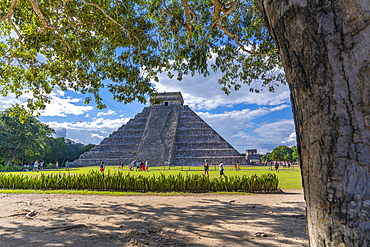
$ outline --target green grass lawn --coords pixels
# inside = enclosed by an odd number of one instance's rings
[[[183,166],[171,167],[169,171],[167,166],[165,171],[163,167],[150,167],[148,171],[136,171],[136,167],[133,171],[129,171],[127,166],[121,171],[133,175],[152,176],[153,174],[157,176],[161,174],[170,175],[175,175],[179,173],[187,174],[203,173],[203,166],[191,166],[189,171],[189,166]],[[286,168],[279,168],[280,172],[276,173],[279,178],[279,188],[284,189],[302,189],[302,184],[301,175],[299,167],[291,167],[290,169]],[[225,176],[238,176],[245,175],[250,176],[255,174],[260,175],[270,172],[275,174],[275,170],[269,170],[270,166],[261,166],[247,167],[241,166],[239,171],[235,171],[234,166],[225,166]],[[99,170],[99,166],[90,166],[86,167],[70,168],[69,172],[64,168],[57,170],[45,170],[37,172],[10,172],[6,174],[22,174],[30,176],[34,176],[38,175],[42,173],[49,174],[62,173],[81,174],[85,174],[92,170]],[[210,178],[215,178],[219,177],[219,171],[217,167],[211,165],[209,173]],[[105,172],[106,173],[110,172],[110,173],[119,171],[118,170],[117,166],[107,166]]]

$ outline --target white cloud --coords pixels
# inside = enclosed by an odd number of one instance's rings
[[[74,103],[82,102],[83,98],[74,98],[68,97],[64,98],[65,92],[56,87],[54,88],[49,96],[51,102],[46,107],[44,111],[40,111],[41,115],[45,117],[48,116],[57,116],[66,117],[68,114],[77,115],[85,114],[84,113],[93,109],[93,107],[84,105],[83,106],[75,105]],[[0,111],[10,107],[16,103],[22,104],[26,104],[28,99],[33,97],[31,93],[25,93],[18,98],[16,98],[14,94],[10,94],[7,96],[0,99],[1,102],[0,107]]]
[[[285,145],[291,147],[296,145],[296,139],[295,128],[293,119],[282,119],[284,120],[279,120],[275,122],[263,124],[252,131],[257,134],[259,139],[259,145],[267,150],[263,153],[270,152],[276,147],[281,145]]]
[[[251,128],[253,125],[252,120],[257,118],[268,114],[272,112],[279,111],[289,107],[289,105],[281,105],[274,107],[261,107],[254,110],[249,109],[237,110],[226,112],[219,114],[212,114],[208,112],[202,113],[204,112],[197,112],[198,115],[208,123],[208,124],[216,129],[224,136],[232,137],[237,134],[241,131],[245,131],[247,128]]]
[[[292,144],[293,142],[295,146],[296,140],[296,132],[292,132],[289,136],[290,137],[285,138],[285,140],[281,142],[289,146],[293,146]]]
[[[230,111],[219,114],[215,114],[198,112],[196,113],[213,128],[235,148],[240,152],[244,153],[246,149],[250,149],[257,148],[259,153],[265,153],[270,151],[275,147],[280,145],[295,146],[295,135],[291,134],[294,132],[294,124],[292,119],[280,120],[270,123],[257,124],[251,121],[253,120],[270,113],[282,110],[290,106],[288,105],[281,105],[271,108],[265,107],[261,107],[254,110],[247,109]]]
[[[90,138],[97,138],[101,140],[102,138],[103,140],[103,136],[102,136],[98,134],[92,133],[90,136]]]
[[[86,114],[85,117],[88,118],[89,116],[89,114]]]
[[[264,138],[279,137],[283,137],[290,136],[294,130],[294,123],[293,119],[284,119],[286,120],[282,120],[271,123],[262,124],[261,126],[254,129],[254,132],[258,134],[258,136]]]
[[[1,101],[0,106],[0,110],[4,110],[11,107],[12,105],[17,103],[22,104],[26,103],[27,101],[27,99],[32,98],[31,94],[29,93],[25,93],[27,94],[24,94],[18,98],[16,98],[14,94],[9,94],[9,95],[5,97],[1,97],[0,100]]]
[[[91,122],[86,121],[72,122],[58,122],[54,121],[44,122],[54,129],[65,129],[67,130],[66,134],[66,138],[77,142],[86,144],[90,143],[99,144],[102,139],[108,137],[108,135],[117,130],[121,126],[129,121],[129,118],[107,119],[102,118],[98,118]]]
[[[66,114],[79,115],[84,114],[84,113],[93,109],[93,107],[91,106],[80,106],[73,104],[82,101],[82,99],[80,98],[69,98],[71,97],[64,98],[58,97],[55,95],[51,94],[51,102],[48,106],[47,104],[45,111],[41,111],[41,115],[46,117],[47,116],[58,116],[65,117],[68,115]]]
[[[209,110],[214,109],[220,106],[225,106],[230,107],[239,104],[276,105],[281,105],[290,101],[290,94],[288,86],[284,85],[275,88],[275,93],[268,92],[268,87],[259,93],[253,93],[249,91],[249,87],[246,85],[242,85],[241,89],[237,91],[232,91],[228,97],[221,89],[221,87],[218,83],[218,80],[221,75],[220,73],[215,73],[207,77],[197,76],[193,77],[185,75],[182,81],[168,79],[165,75],[159,75],[159,82],[153,82],[159,92],[181,92],[185,102],[188,105],[193,109],[200,110]],[[262,85],[262,81],[257,81],[253,84]]]
[[[99,112],[98,111],[97,116],[112,115],[115,115],[116,113],[116,112],[112,110],[108,110],[108,112],[103,113],[105,112]]]

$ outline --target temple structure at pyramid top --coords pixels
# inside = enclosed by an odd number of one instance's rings
[[[157,97],[162,99],[162,102],[159,104],[154,106],[164,106],[179,105],[183,105],[184,103],[182,96],[180,92],[169,92],[167,93],[158,93],[158,95]],[[153,106],[152,103],[151,106]]]
[[[182,96],[180,92],[168,92],[164,93],[158,93],[157,97],[162,99],[161,104],[146,107],[132,119],[115,131],[107,138],[88,152],[81,155],[79,159],[73,162],[76,165],[86,166],[89,165],[98,165],[102,161],[109,165],[117,165],[120,161],[126,164],[138,161],[148,161],[151,166],[176,165],[199,165],[204,163],[206,158],[210,164],[217,164],[220,160],[225,164],[247,164],[245,157],[239,154],[236,150],[184,103]]]

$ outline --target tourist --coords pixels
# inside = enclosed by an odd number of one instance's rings
[[[239,163],[238,161],[237,164],[237,170],[240,170]]]
[[[132,165],[133,164],[129,163],[128,167],[131,172],[132,169]]]
[[[291,164],[290,160],[288,163],[288,170],[290,168]]]
[[[205,159],[204,168],[204,176],[206,176],[206,173],[208,177],[209,175],[209,164],[207,159]]]
[[[43,166],[44,162],[43,160],[40,164],[40,170],[43,170]]]
[[[121,162],[119,162],[118,165],[118,170],[122,169],[121,168]]]
[[[57,160],[56,165],[56,170],[58,170],[59,164]]]
[[[140,163],[138,160],[136,163],[136,173],[139,169],[140,172]]]
[[[37,160],[36,160],[33,167],[33,171],[39,172],[38,171],[38,164],[39,164]]]
[[[146,160],[145,165],[146,171],[148,171],[149,165],[148,160]]]
[[[279,164],[276,160],[275,162],[275,171],[278,172],[279,172]]]
[[[68,160],[67,161],[65,164],[66,170],[69,171],[69,164],[70,164]]]
[[[144,172],[145,170],[145,163],[141,161],[141,167]]]
[[[220,177],[221,179],[223,174],[224,178],[226,178],[226,175],[224,173],[224,166],[222,162],[221,160],[219,163]]]
[[[102,175],[105,169],[105,166],[104,161],[101,161],[100,167],[100,171]]]

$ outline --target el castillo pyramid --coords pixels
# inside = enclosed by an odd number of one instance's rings
[[[102,160],[108,165],[117,165],[119,161],[127,164],[138,160],[145,161],[147,160],[151,166],[176,165],[198,165],[203,164],[206,158],[210,164],[216,164],[221,160],[226,164],[247,164],[245,157],[239,154],[236,150],[184,103],[180,92],[158,93],[157,98],[162,98],[162,103],[158,105],[152,105],[143,109],[143,111],[131,119],[90,151],[81,155],[79,159],[73,162],[76,165],[84,166],[93,165],[98,165]]]

